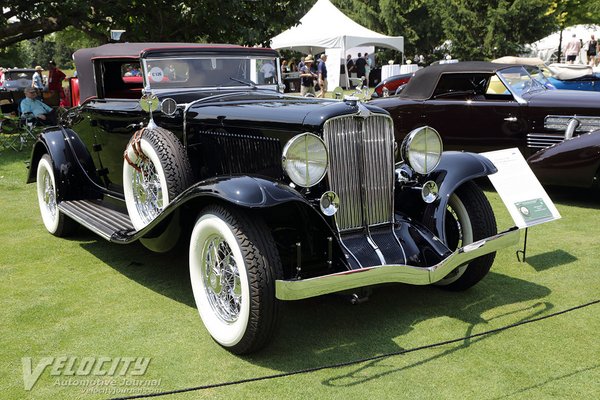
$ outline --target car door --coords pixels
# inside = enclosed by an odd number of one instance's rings
[[[133,134],[137,130],[147,122],[147,116],[143,114],[138,101],[127,99],[95,99],[84,104],[81,111],[82,118],[74,129],[88,146],[88,150],[92,156],[95,166],[97,175],[105,187],[113,192],[122,193],[123,155],[127,145]]]
[[[449,150],[460,150],[476,152],[490,151],[510,147],[526,148],[527,119],[526,121],[525,105],[518,102],[495,75],[477,73],[443,74],[432,98],[424,102],[423,113],[428,124],[439,131],[444,141],[444,149]]]

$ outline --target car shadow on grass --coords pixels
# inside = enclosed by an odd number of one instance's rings
[[[195,307],[189,276],[187,247],[177,245],[176,249],[167,253],[155,253],[145,248],[139,241],[128,245],[119,245],[99,239],[93,234],[81,228],[76,236],[76,240],[84,242],[79,245],[84,249],[124,276],[154,291],[191,307]]]
[[[431,343],[439,332],[430,330],[429,324],[442,324],[437,329],[443,329],[444,321],[434,321],[439,318],[453,318],[465,323],[465,330],[458,333],[443,335],[444,340],[467,335],[473,331],[482,332],[491,320],[501,319],[511,323],[523,319],[529,319],[549,311],[554,306],[542,300],[551,293],[549,289],[537,284],[501,274],[490,272],[482,282],[465,292],[449,292],[433,286],[387,285],[374,288],[368,302],[353,306],[343,295],[330,295],[304,300],[282,303],[282,318],[272,342],[259,352],[241,357],[245,361],[279,371],[288,372],[402,351],[412,345],[403,346],[403,337],[414,339],[417,334],[419,345]],[[139,244],[119,246],[98,239],[84,242],[81,246],[118,272],[155,292],[189,306],[195,308],[187,267],[187,249],[166,254],[154,254]],[[360,364],[347,375],[331,378],[325,385],[352,385],[398,371],[379,366],[379,360]],[[434,356],[402,369],[413,367],[470,346],[488,337],[484,336],[455,344]],[[500,324],[494,320],[493,326]]]
[[[492,319],[502,318],[513,323],[517,319],[528,319],[549,311],[554,306],[542,300],[551,293],[548,288],[534,283],[491,272],[480,284],[465,292],[450,292],[431,286],[390,285],[375,288],[369,302],[353,306],[339,296],[327,296],[284,304],[284,313],[280,329],[271,345],[259,353],[247,357],[250,362],[285,371],[296,370],[366,358],[388,353],[395,353],[414,346],[401,344],[405,335],[413,340],[418,334],[420,346],[434,341],[430,324],[443,323],[432,321],[437,318],[453,318],[466,323],[465,331],[458,336],[466,336],[475,329],[481,332]],[[450,353],[487,338],[483,336],[454,345],[443,353]],[[443,335],[443,340],[452,339],[457,335]],[[351,379],[347,384],[360,383],[360,379]],[[331,381],[324,384],[333,385],[340,383]],[[502,307],[512,310],[498,312]],[[368,363],[378,364],[381,360]],[[422,329],[419,323],[425,323]]]
[[[592,209],[600,209],[600,189],[588,189],[564,187],[555,187],[547,186],[545,189],[547,193],[554,203],[570,206]]]

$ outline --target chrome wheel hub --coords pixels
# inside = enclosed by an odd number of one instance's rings
[[[205,243],[202,254],[203,263],[202,270],[202,277],[207,297],[210,305],[213,310],[219,318],[228,323],[234,322],[238,319],[241,308],[241,286],[239,270],[230,246],[225,242],[223,238],[215,235],[209,238]]]
[[[54,219],[56,217],[57,207],[56,199],[55,190],[50,174],[45,170],[43,178],[43,191],[42,198],[44,203],[47,210],[51,215]]]
[[[133,180],[132,184],[133,194],[137,210],[144,223],[150,223],[163,209],[163,196],[160,178],[153,163],[149,160],[143,160],[138,165],[140,171],[134,169],[133,176]]]

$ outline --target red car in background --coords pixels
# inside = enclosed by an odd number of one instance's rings
[[[374,91],[371,96],[373,98],[387,97],[390,95],[396,94],[397,90],[408,82],[413,75],[413,73],[408,73],[406,74],[395,75],[387,78],[381,82],[375,87]]]

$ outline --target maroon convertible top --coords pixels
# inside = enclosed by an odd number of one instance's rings
[[[278,54],[275,50],[268,48],[254,48],[235,45],[220,44],[179,43],[157,42],[147,42],[145,43],[115,43],[107,44],[97,47],[77,50],[73,55],[73,57],[79,80],[80,90],[80,95],[82,100],[96,96],[96,91],[94,75],[93,60],[98,59],[108,59],[112,58],[138,60],[141,58],[159,54],[165,56],[174,55],[181,55],[186,53],[203,54],[208,55],[212,54],[216,55],[231,54],[251,54],[269,55],[277,56]]]

